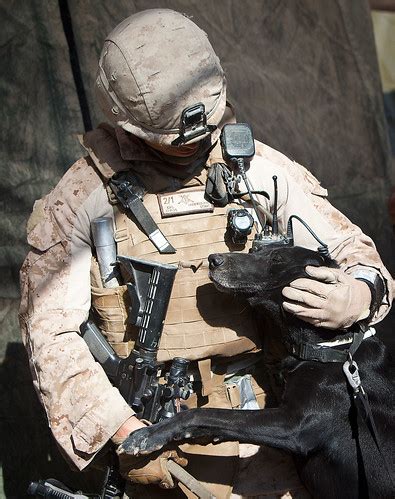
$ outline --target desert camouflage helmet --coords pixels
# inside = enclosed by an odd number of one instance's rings
[[[226,102],[226,80],[219,61],[205,33],[189,19],[180,13],[166,9],[153,9],[140,12],[125,19],[107,37],[101,54],[96,84],[100,103],[107,116],[114,123],[135,135],[153,144],[164,145],[196,142],[209,134],[220,121],[224,113]],[[181,125],[188,113],[185,126]],[[213,131],[215,139],[219,131]],[[200,103],[205,107],[194,107]],[[192,110],[185,112],[192,105]]]

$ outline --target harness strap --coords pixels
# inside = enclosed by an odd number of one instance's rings
[[[293,343],[285,341],[285,345],[289,353],[302,360],[316,361],[324,363],[333,362],[345,362],[348,357],[348,350],[338,350],[333,348],[305,342],[297,343]]]
[[[161,231],[144,205],[142,199],[144,191],[139,182],[137,185],[131,180],[130,175],[121,174],[110,179],[109,185],[117,199],[124,209],[132,214],[140,228],[148,237],[161,254],[174,254],[176,251]]]
[[[211,359],[203,359],[198,361],[198,368],[201,379],[202,385],[202,395],[206,397],[211,395],[215,387],[222,384],[225,378],[225,374],[217,374],[212,372],[212,368]]]

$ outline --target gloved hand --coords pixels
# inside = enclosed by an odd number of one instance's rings
[[[120,472],[123,477],[131,482],[145,485],[152,484],[157,484],[161,487],[167,489],[174,488],[176,485],[167,467],[167,463],[170,458],[178,464],[185,467],[188,462],[180,450],[169,450],[162,452],[153,453],[149,455],[144,455],[136,456],[126,453],[121,447],[116,450],[118,455],[120,466]]]
[[[357,321],[367,318],[370,313],[371,293],[368,285],[362,281],[355,279],[341,270],[324,267],[307,266],[305,271],[313,279],[305,278],[296,279],[281,291],[287,300],[283,302],[284,310],[313,325],[333,329],[343,329],[349,327]]]

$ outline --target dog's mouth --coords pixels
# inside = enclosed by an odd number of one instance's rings
[[[236,294],[241,295],[247,298],[258,293],[262,296],[267,296],[280,290],[287,284],[282,283],[274,286],[260,286],[259,289],[255,283],[251,281],[245,282],[240,280],[236,281],[230,281],[225,273],[223,274],[217,273],[210,271],[209,273],[209,277],[218,291],[229,294]]]
[[[252,286],[253,282],[252,280],[246,280],[243,270],[243,257],[246,255],[233,255],[233,258],[229,258],[227,254],[215,254],[209,256],[209,277],[217,289],[221,292],[229,294],[237,293],[239,295],[247,295],[253,292]]]
[[[232,294],[236,293],[242,295],[247,295],[253,292],[252,288],[249,290],[247,286],[246,286],[241,282],[233,283],[233,284],[228,281],[225,276],[216,274],[216,273],[210,270],[209,273],[209,277],[212,282],[217,290],[223,293]]]

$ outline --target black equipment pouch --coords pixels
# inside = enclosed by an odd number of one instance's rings
[[[231,186],[233,176],[225,164],[221,163],[213,163],[208,170],[208,172],[206,184],[205,197],[216,206],[220,207],[224,207],[232,201],[233,197],[231,194],[232,184]]]

